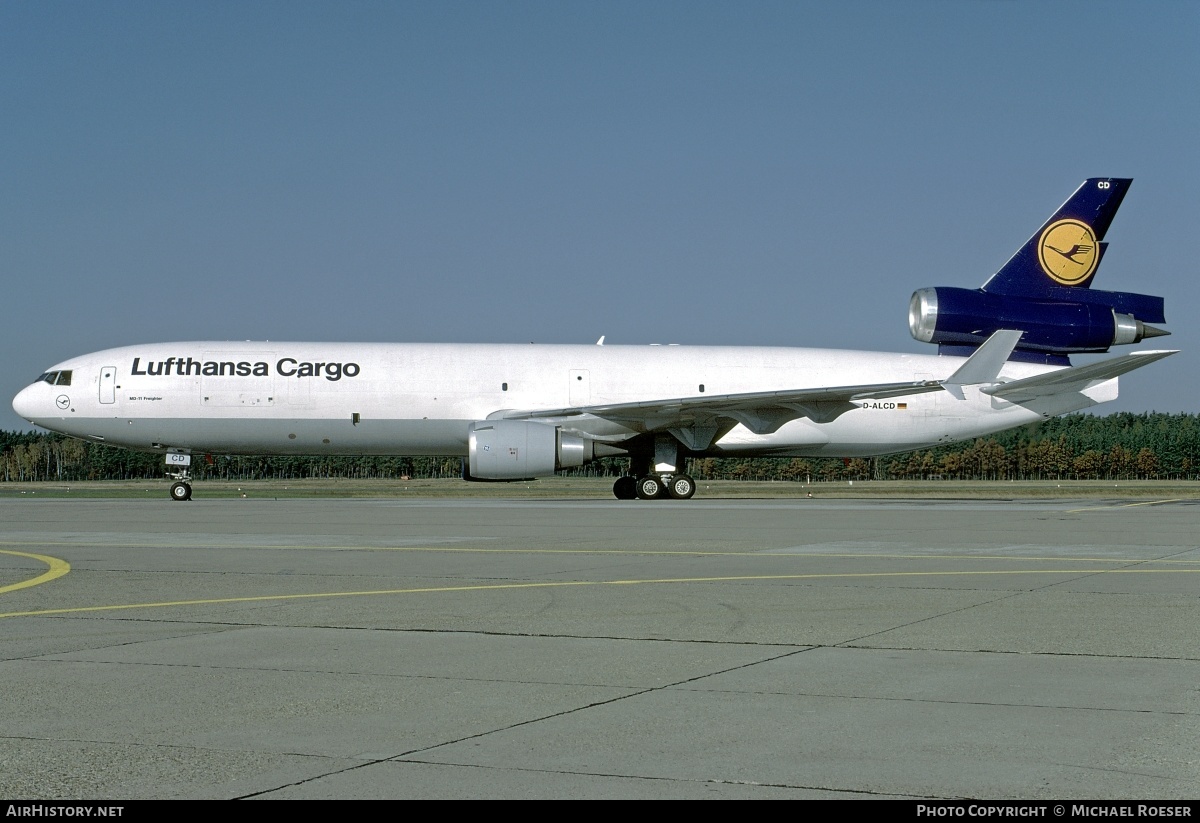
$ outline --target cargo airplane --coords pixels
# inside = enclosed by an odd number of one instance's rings
[[[630,470],[612,488],[617,499],[691,498],[697,485],[685,472],[685,459],[705,456],[842,457],[882,455],[952,443],[1082,409],[1117,398],[1118,376],[1174,353],[1169,350],[1138,351],[1075,367],[1068,358],[1164,334],[1164,301],[1160,297],[1090,289],[1107,244],[1102,240],[1132,181],[1120,178],[1088,179],[982,288],[920,288],[909,302],[909,326],[914,338],[940,346],[936,355],[774,347],[590,345],[249,342],[183,342],[137,345],[82,355],[54,365],[14,398],[13,409],[32,424],[84,440],[163,454],[174,500],[191,499],[191,458],[202,454],[405,455],[460,456],[466,480],[509,481],[537,478],[608,456],[627,456]]]

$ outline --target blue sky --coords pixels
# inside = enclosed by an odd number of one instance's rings
[[[1200,167],[1200,2],[1175,2],[699,2],[70,2],[9,0],[0,5],[0,268],[7,297],[0,330],[0,395],[9,398],[47,367],[74,354],[138,342],[199,339],[538,342],[794,345],[933,353],[907,333],[907,299],[920,286],[980,286],[1087,176],[1133,177],[1095,287],[1163,295],[1171,335],[1135,348],[1180,348],[1182,353],[1121,379],[1122,398],[1096,411],[1199,411],[1196,242]],[[3,401],[0,429],[28,428]]]

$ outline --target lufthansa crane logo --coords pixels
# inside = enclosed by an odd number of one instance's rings
[[[1043,232],[1038,245],[1039,262],[1046,274],[1058,283],[1068,286],[1077,285],[1087,280],[1095,271],[1099,258],[1099,244],[1090,226],[1076,219],[1064,219],[1054,223]]]

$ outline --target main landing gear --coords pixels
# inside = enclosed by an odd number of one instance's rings
[[[695,480],[680,471],[684,463],[684,451],[680,442],[669,434],[661,433],[654,436],[652,450],[648,447],[642,452],[631,456],[631,474],[617,479],[613,487],[614,497],[622,500],[641,499],[646,500],[668,498],[679,500],[691,499],[696,490]]]
[[[637,479],[631,476],[621,476],[615,482],[613,488],[613,492],[616,498],[622,500],[629,500],[636,499],[637,495]]]
[[[649,474],[639,478],[624,476],[617,479],[613,487],[614,496],[620,500],[642,499],[646,500],[668,498],[683,500],[689,499],[694,495],[696,488],[695,482],[689,475],[679,473],[666,475]]]

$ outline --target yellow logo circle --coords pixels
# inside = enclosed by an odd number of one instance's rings
[[[1038,250],[1039,261],[1045,273],[1058,283],[1068,286],[1076,285],[1087,280],[1095,270],[1099,259],[1099,245],[1090,226],[1076,219],[1065,219],[1054,223],[1044,231],[1039,241]]]

